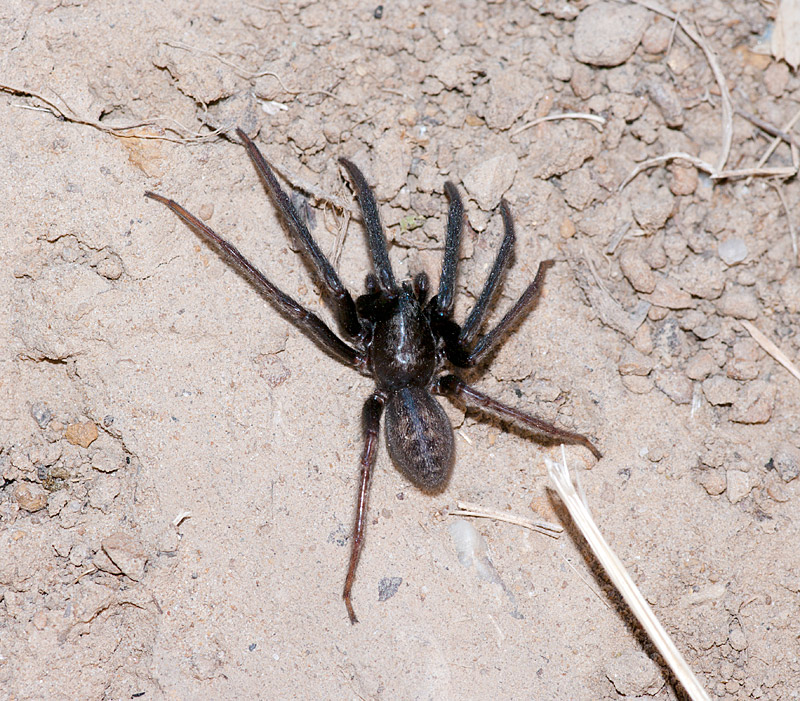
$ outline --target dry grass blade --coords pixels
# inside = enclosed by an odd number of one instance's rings
[[[778,362],[786,368],[796,379],[800,380],[800,371],[797,367],[781,349],[764,334],[752,324],[745,320],[740,320],[742,325],[759,345]]]
[[[172,119],[163,117],[124,125],[111,125],[80,115],[71,108],[62,97],[56,96],[62,107],[54,100],[46,97],[40,92],[15,87],[10,85],[0,84],[0,92],[23,97],[34,98],[46,106],[44,110],[67,122],[89,126],[103,132],[111,134],[121,138],[133,138],[147,140],[158,140],[179,143],[198,143],[212,139],[219,135],[223,130],[219,129],[203,134],[194,132]],[[175,137],[141,131],[148,127],[155,127],[177,134]],[[171,123],[177,126],[164,126],[165,123]],[[25,106],[20,106],[29,109],[41,109]]]
[[[563,464],[545,458],[548,472],[560,497],[569,511],[573,519],[612,581],[622,595],[626,602],[693,701],[709,701],[709,697],[642,595],[618,558],[606,541],[577,493],[566,465],[566,458],[562,456]]]
[[[607,121],[601,116],[587,113],[582,113],[570,112],[568,113],[553,114],[535,119],[523,125],[511,133],[509,137],[513,137],[539,124],[549,121],[554,121],[566,119],[576,119],[588,121],[600,131],[602,132],[602,128]]]
[[[786,215],[795,262],[795,266],[799,266],[800,262],[798,258],[798,247],[797,234],[789,207],[784,195],[783,190],[778,182],[767,181],[776,191],[783,207]]]
[[[781,137],[775,137],[765,152],[759,160],[757,167],[763,166],[783,140]],[[800,110],[798,110],[781,129],[781,131],[788,133],[800,119]],[[793,151],[793,160],[795,155]]]
[[[464,516],[482,518],[488,518],[521,526],[552,537],[558,537],[563,530],[562,526],[544,521],[529,519],[525,517],[510,513],[484,507],[473,503],[457,501],[458,509],[451,511],[449,515],[456,516]]]

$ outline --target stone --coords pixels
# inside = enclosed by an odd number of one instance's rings
[[[720,469],[712,468],[703,470],[698,477],[698,482],[706,491],[711,496],[718,496],[725,492],[727,485],[726,475],[724,471]]]
[[[677,371],[660,369],[654,373],[654,382],[657,387],[676,404],[689,404],[692,398],[693,388],[692,383],[684,374]]]
[[[618,365],[618,369],[621,375],[632,375],[645,376],[649,374],[653,366],[653,361],[647,356],[630,346],[627,346],[623,351]]]
[[[657,279],[651,268],[637,250],[628,247],[623,250],[619,260],[620,267],[623,274],[636,291],[647,294],[652,293],[656,286]]]
[[[729,378],[718,375],[715,375],[705,380],[702,384],[703,393],[708,401],[714,406],[733,404],[737,397],[738,384]]]
[[[632,375],[623,375],[621,379],[625,388],[635,394],[645,394],[652,390],[653,386],[653,382],[648,376]]]
[[[699,180],[698,172],[696,168],[673,163],[669,168],[671,175],[669,186],[671,192],[677,196],[684,196],[693,194],[698,186]]]
[[[759,314],[760,307],[755,293],[752,289],[743,287],[739,285],[731,283],[727,283],[724,292],[716,304],[717,312],[722,316],[728,316],[739,319],[755,320]]]
[[[739,389],[730,416],[731,420],[738,423],[753,424],[762,424],[770,420],[773,412],[776,393],[776,389],[774,385],[766,381],[756,380]]]
[[[608,2],[599,2],[584,9],[577,18],[574,31],[572,52],[579,62],[591,65],[607,67],[616,66],[624,62],[632,55],[639,43],[649,23],[649,14],[645,8],[633,5],[624,5]]]
[[[729,469],[726,471],[727,487],[727,495],[730,502],[734,504],[739,502],[749,494],[752,488],[750,477],[749,473],[736,469]]]
[[[663,687],[664,681],[659,668],[649,656],[640,650],[629,650],[617,656],[609,656],[609,660],[606,664],[604,672],[613,685],[617,693],[623,696],[639,697],[654,695]]]
[[[695,304],[690,294],[681,289],[679,286],[669,279],[659,277],[656,282],[653,292],[643,297],[655,306],[671,309],[680,309],[691,308]]]
[[[772,463],[783,481],[787,483],[797,478],[800,473],[800,450],[795,446],[787,442],[780,444],[775,452]]]
[[[126,533],[116,532],[102,541],[102,548],[107,556],[119,569],[124,574],[136,581],[140,581],[143,576],[147,557],[140,543]]]
[[[639,225],[647,232],[653,232],[662,228],[673,212],[674,202],[674,197],[667,187],[660,187],[654,194],[651,190],[642,189],[632,196],[631,203],[633,215]]]
[[[98,438],[98,430],[96,425],[92,422],[72,423],[66,428],[65,435],[66,440],[71,444],[87,448]]]
[[[488,211],[497,207],[501,198],[511,186],[518,168],[518,158],[514,153],[509,151],[489,158],[480,163],[467,173],[464,179],[464,186],[471,197],[475,199],[481,209]]]
[[[748,251],[746,243],[743,239],[736,237],[732,237],[718,244],[718,253],[723,262],[727,265],[732,266],[742,262],[748,256]]]
[[[20,508],[31,513],[43,509],[47,504],[48,495],[47,491],[37,484],[29,482],[20,481],[15,485],[12,493]]]
[[[707,351],[703,350],[693,356],[687,364],[685,370],[686,376],[693,380],[705,380],[717,367],[712,355]]]

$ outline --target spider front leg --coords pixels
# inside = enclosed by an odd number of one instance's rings
[[[213,244],[230,258],[264,296],[283,314],[299,328],[306,333],[326,351],[346,365],[362,370],[366,364],[366,358],[338,337],[323,321],[273,284],[232,244],[220,236],[204,223],[176,202],[153,192],[147,191],[145,196],[165,205],[202,238]]]
[[[364,225],[368,235],[368,242],[378,283],[381,291],[391,298],[397,297],[398,289],[388,255],[386,238],[381,223],[374,195],[363,174],[357,166],[346,158],[340,158],[339,161],[349,173],[361,208]]]
[[[468,407],[486,410],[503,418],[512,420],[552,440],[566,443],[583,445],[592,452],[596,459],[600,459],[602,454],[587,437],[581,434],[556,427],[542,420],[500,402],[469,386],[460,379],[454,375],[445,375],[438,379],[433,389],[435,393],[460,401]]]
[[[444,187],[450,202],[447,225],[447,232],[438,293],[435,299],[435,313],[441,318],[448,318],[453,314],[455,283],[463,225],[463,203],[456,187],[453,183],[446,181]]]
[[[365,533],[369,489],[378,443],[378,435],[385,399],[382,395],[375,393],[365,402],[362,412],[362,424],[364,436],[364,446],[361,459],[361,471],[356,513],[352,539],[351,555],[343,593],[343,598],[352,625],[358,622],[351,602],[351,592],[362,547]]]
[[[242,141],[255,167],[283,217],[302,246],[303,252],[325,285],[334,305],[340,326],[350,338],[358,338],[363,330],[357,315],[354,300],[308,230],[288,196],[280,186],[268,163],[255,144],[242,129],[237,128],[237,134]]]

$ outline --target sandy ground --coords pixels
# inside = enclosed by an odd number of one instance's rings
[[[505,311],[547,257],[557,258],[540,303],[475,381],[484,392],[595,439],[605,455],[598,463],[580,446],[566,449],[599,524],[713,698],[800,699],[799,597],[800,397],[797,382],[752,340],[740,320],[749,320],[794,358],[799,351],[800,278],[790,234],[800,196],[795,179],[775,187],[764,178],[713,181],[684,162],[654,167],[617,191],[636,164],[677,149],[715,164],[724,145],[720,92],[703,52],[664,17],[639,7],[575,2],[393,2],[281,3],[7,0],[0,10],[0,93],[1,291],[7,311],[0,321],[0,699],[457,699],[674,699],[683,697],[550,492],[542,458],[559,452],[488,418],[448,405],[456,432],[457,464],[447,491],[433,498],[416,491],[393,467],[380,444],[366,543],[353,596],[361,622],[351,627],[341,599],[357,485],[361,407],[373,384],[329,357],[275,312],[249,283],[163,207],[142,197],[151,188],[179,200],[230,239],[279,285],[329,321],[331,316],[231,129],[243,126],[285,176],[325,252],[345,237],[337,267],[350,289],[360,294],[369,261],[352,194],[335,160],[344,154],[360,165],[375,188],[399,278],[424,269],[437,281],[447,207],[442,183],[452,179],[465,195],[467,218],[456,315],[463,320],[486,275],[501,235],[500,196],[512,206],[518,230],[516,258],[497,303]],[[768,3],[675,0],[670,7],[698,25],[729,84],[733,104],[781,126],[799,109],[800,81],[785,65],[751,51],[770,22]],[[472,522],[488,546],[489,568],[463,565],[450,531],[457,500],[563,523],[567,532],[557,540],[493,519]],[[743,118],[734,118],[728,168],[754,167],[770,140]],[[551,121],[514,133],[536,118],[567,111],[604,116],[602,132],[586,120]],[[784,143],[767,166],[792,166]]]

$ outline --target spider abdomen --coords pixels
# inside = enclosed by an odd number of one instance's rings
[[[454,455],[454,439],[450,422],[442,407],[426,389],[419,387],[405,387],[391,394],[386,405],[385,426],[388,451],[392,460],[401,472],[416,486],[426,492],[437,492],[444,488],[452,470]]]

